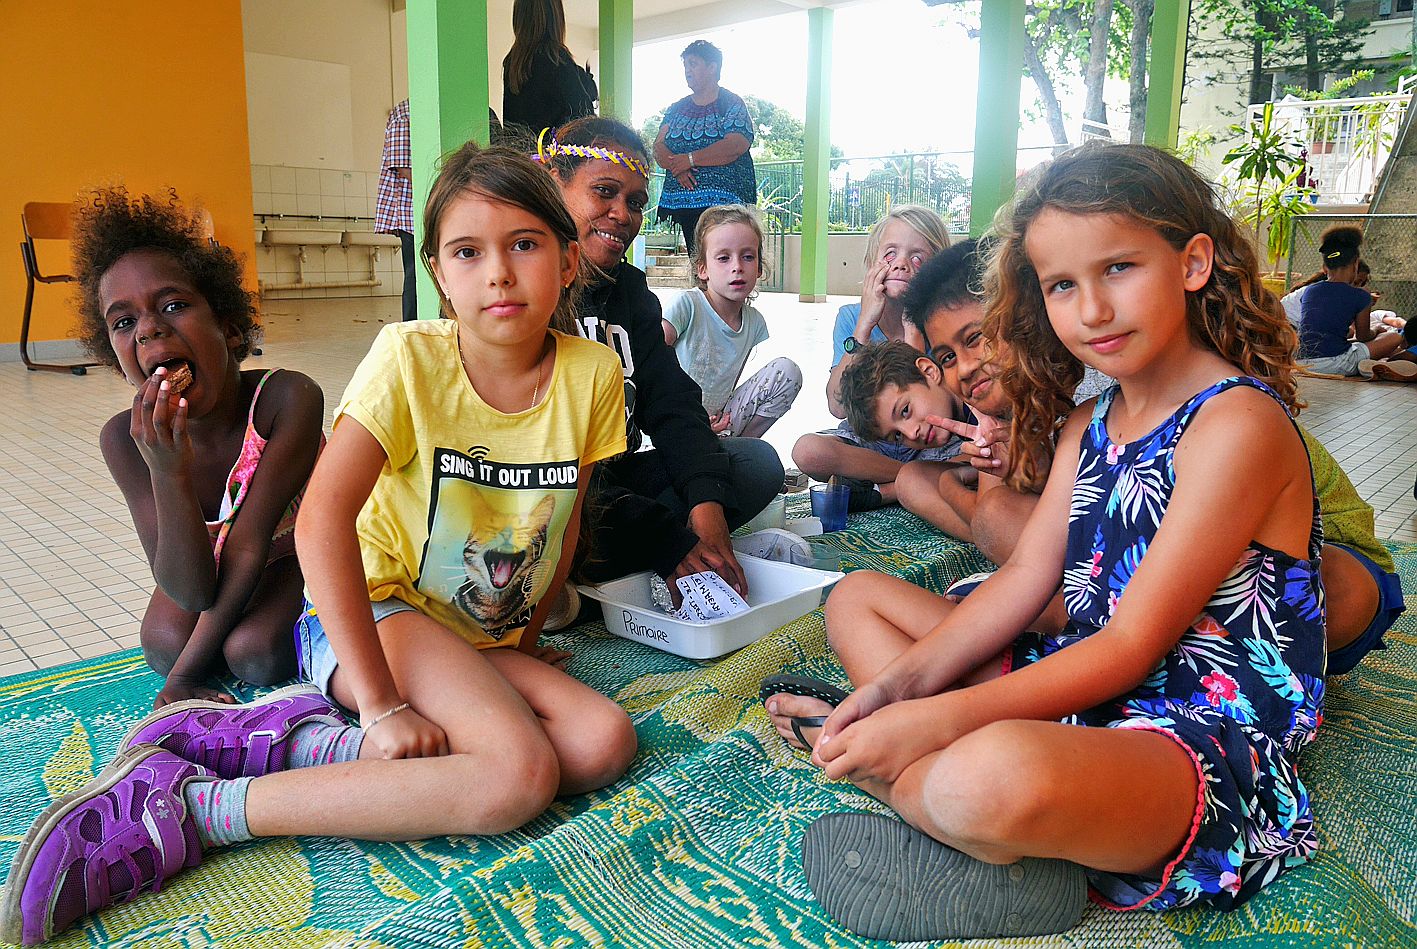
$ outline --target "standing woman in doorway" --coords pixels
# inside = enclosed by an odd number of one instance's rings
[[[515,0],[512,12],[514,43],[503,62],[503,120],[506,125],[519,124],[535,134],[546,128],[553,129],[578,117],[594,114],[598,91],[595,81],[587,69],[577,65],[566,44],[566,23],[562,0]]]
[[[730,204],[756,205],[757,195],[755,171],[749,151],[753,141],[753,124],[742,98],[719,86],[723,56],[721,51],[708,41],[696,40],[681,53],[686,82],[692,93],[667,108],[654,147],[654,158],[667,171],[658,207],[658,219],[673,219],[683,231],[689,255],[693,255],[695,230],[699,216],[709,207]]]

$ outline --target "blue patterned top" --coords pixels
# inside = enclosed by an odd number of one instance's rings
[[[1307,559],[1300,560],[1252,541],[1176,645],[1135,690],[1063,721],[1097,727],[1138,727],[1163,732],[1186,748],[1196,766],[1204,799],[1185,847],[1158,880],[1118,874],[1089,873],[1094,887],[1114,906],[1166,909],[1202,900],[1224,909],[1240,904],[1289,866],[1305,861],[1319,845],[1309,798],[1296,768],[1297,754],[1314,736],[1322,716],[1325,661],[1324,602],[1319,573],[1322,526],[1316,500]],[[1117,445],[1107,436],[1106,417],[1118,388],[1112,387],[1100,396],[1082,442],[1070,509],[1063,593],[1071,623],[1057,636],[1023,637],[1015,646],[1013,664],[1027,664],[1088,637],[1106,626],[1163,520],[1175,486],[1174,451],[1196,413],[1213,396],[1236,386],[1251,386],[1279,399],[1265,384],[1248,377],[1233,377],[1212,385],[1190,399],[1156,429],[1130,443]]]
[[[676,102],[666,111],[662,126],[665,130],[664,144],[673,154],[685,154],[698,151],[716,143],[732,133],[742,134],[751,146],[754,140],[753,124],[743,99],[727,90],[721,88],[715,101],[705,106],[696,105],[690,95]],[[750,152],[746,152],[725,166],[698,166],[693,169],[698,187],[691,191],[684,189],[673,175],[666,174],[658,206],[661,212],[739,203],[756,206],[757,196],[755,171]]]

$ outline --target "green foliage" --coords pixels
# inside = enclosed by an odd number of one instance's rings
[[[1294,86],[1285,86],[1284,91],[1307,101],[1333,100],[1348,97],[1348,93],[1357,85],[1362,82],[1372,80],[1376,74],[1373,69],[1354,70],[1347,76],[1333,82],[1327,89],[1316,91]]]
[[[1223,165],[1233,165],[1239,189],[1237,215],[1259,235],[1264,233],[1265,245],[1256,249],[1272,265],[1289,254],[1293,218],[1308,211],[1313,190],[1300,184],[1305,171],[1305,162],[1299,156],[1303,143],[1273,126],[1273,104],[1265,104],[1258,127],[1231,126],[1230,132],[1241,138],[1241,143],[1230,150],[1222,159]]]

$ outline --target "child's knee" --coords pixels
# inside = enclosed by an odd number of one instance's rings
[[[950,839],[988,846],[1005,846],[1030,834],[1052,809],[1051,801],[1059,788],[1039,763],[1040,757],[1029,752],[1033,734],[1024,722],[1005,721],[992,723],[961,738],[936,759],[926,779],[922,805],[932,823]]]
[[[898,503],[907,510],[916,513],[938,502],[941,496],[939,490],[939,469],[929,462],[911,462],[902,466],[895,480],[896,495]]]
[[[606,702],[607,708],[598,709],[586,726],[592,737],[587,743],[591,751],[583,765],[584,774],[580,775],[577,782],[587,790],[603,787],[622,777],[633,762],[638,750],[637,734],[629,717],[619,706]]]
[[[834,449],[839,443],[834,437],[815,434],[805,434],[798,439],[792,450],[793,462],[799,469],[819,480],[831,474],[836,457]]]
[[[272,685],[289,678],[296,673],[293,651],[293,641],[284,649],[281,643],[273,643],[268,640],[258,642],[256,637],[229,636],[223,647],[223,657],[228,668],[235,677],[250,684],[260,686]]]
[[[793,399],[803,386],[803,375],[799,366],[792,359],[785,357],[777,357],[770,361],[767,367],[781,379],[786,390],[790,391],[789,400]]]
[[[833,587],[824,608],[829,640],[835,643],[842,620],[869,604],[879,595],[878,587],[883,575],[863,570],[849,573]]]
[[[450,824],[457,832],[472,835],[484,835],[505,833],[523,826],[543,813],[555,799],[560,781],[560,769],[553,749],[547,739],[523,743],[509,735],[493,754],[452,756],[460,761],[464,774],[448,782],[449,792]],[[487,774],[490,767],[495,767],[499,773],[495,776]]]
[[[141,628],[140,641],[145,661],[156,673],[166,676],[174,666],[190,638],[190,631],[177,630],[164,625],[149,625],[145,623]]]

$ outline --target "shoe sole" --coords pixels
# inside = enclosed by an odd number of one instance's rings
[[[35,843],[47,836],[63,818],[80,805],[109,790],[129,774],[140,762],[163,750],[155,746],[140,746],[119,753],[100,774],[83,787],[54,801],[38,816],[21,842],[13,860],[3,893],[3,903],[0,907],[0,939],[13,944],[20,944],[23,937],[24,922],[21,909],[23,891],[38,848]],[[42,942],[46,942],[54,936],[51,916],[47,918]]]
[[[1378,361],[1371,359],[1363,359],[1358,362],[1356,368],[1358,376],[1364,379],[1371,379],[1374,375],[1374,367]]]
[[[1385,381],[1404,382],[1409,382],[1417,378],[1417,362],[1401,361],[1397,362],[1378,362],[1372,368],[1372,373],[1375,378]]]
[[[896,819],[861,813],[829,815],[812,823],[802,840],[803,865],[808,884],[822,907],[844,928],[869,938],[904,942],[1045,935],[1063,932],[1078,925],[1087,902],[1085,873],[1079,865],[1062,860],[1026,858],[1011,865],[986,864],[930,838]]]
[[[150,712],[129,729],[120,743],[119,753],[129,750],[136,736],[154,722],[165,717],[195,710],[221,710],[237,708],[253,708],[273,703],[278,700],[300,694],[319,693],[319,688],[306,682],[279,689],[248,703],[225,703],[202,699],[190,699],[172,703]]]

